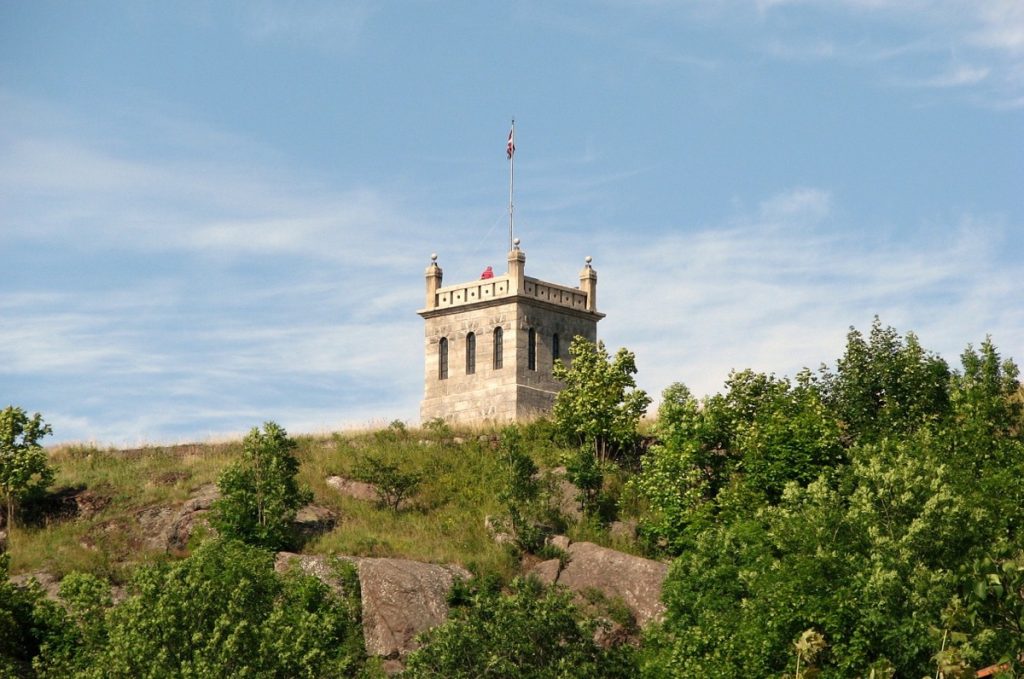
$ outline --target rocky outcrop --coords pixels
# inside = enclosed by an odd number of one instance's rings
[[[597,590],[610,599],[620,599],[630,611],[640,628],[663,617],[665,610],[660,600],[663,583],[669,568],[667,564],[613,550],[588,542],[570,543],[567,548],[568,560],[564,567],[557,558],[537,564],[529,572],[546,584],[557,584],[579,593],[591,590]]]
[[[416,648],[415,636],[444,622],[448,615],[447,596],[456,579],[468,579],[471,574],[460,566],[431,564],[401,559],[353,557],[336,557],[355,564],[359,577],[364,637],[367,653],[388,658],[402,657]],[[335,588],[343,586],[330,568],[330,557],[291,554],[282,552],[278,554],[276,568],[282,570],[297,566]]]
[[[363,501],[374,502],[378,501],[379,497],[376,486],[372,484],[357,481],[339,476],[331,476],[326,479],[326,483],[344,496]]]
[[[197,489],[190,498],[178,508],[163,506],[150,507],[139,511],[136,517],[142,529],[146,546],[155,549],[163,549],[169,551],[181,551],[187,548],[190,537],[197,526],[206,521],[205,517],[212,505],[221,496],[216,484],[205,484]]]

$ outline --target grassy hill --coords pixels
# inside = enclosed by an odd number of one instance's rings
[[[299,481],[313,492],[315,504],[334,511],[337,517],[336,527],[301,546],[305,553],[401,557],[432,562],[450,562],[509,578],[520,567],[514,553],[495,543],[485,527],[485,517],[502,513],[497,498],[503,481],[496,454],[497,430],[411,429],[395,426],[380,430],[295,437],[300,464]],[[168,558],[167,550],[151,546],[140,516],[161,507],[176,508],[207,484],[215,484],[221,470],[241,453],[241,440],[117,450],[81,445],[61,445],[48,451],[57,476],[48,499],[27,508],[26,517],[10,532],[11,574],[46,571],[60,577],[72,571],[86,571],[121,583],[132,565]],[[343,495],[325,482],[331,476],[351,477],[358,461],[367,455],[392,461],[423,476],[417,493],[398,512]],[[545,422],[523,428],[528,449],[541,469],[557,466],[564,451],[552,442]],[[574,535],[608,544],[608,535],[591,524],[566,527]],[[76,517],[75,500],[85,508]]]

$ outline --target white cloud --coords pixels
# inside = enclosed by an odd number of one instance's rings
[[[978,1],[966,3],[968,10],[977,13],[980,26],[970,31],[967,36],[970,41],[980,46],[1016,54],[1024,53],[1024,4],[1017,0],[976,0]]]
[[[730,370],[748,368],[791,376],[802,367],[834,362],[841,353],[849,325],[866,328],[875,314],[902,332],[915,330],[925,347],[939,351],[954,365],[965,344],[982,340],[987,332],[1010,355],[1024,345],[1024,312],[1019,311],[1013,282],[1024,277],[1024,263],[1000,263],[999,252],[1005,231],[999,220],[966,216],[950,224],[935,224],[929,233],[908,242],[883,242],[866,237],[866,230],[839,227],[826,209],[831,200],[827,191],[801,188],[766,199],[758,212],[691,235],[666,235],[647,242],[618,241],[599,260],[601,309],[608,314],[598,332],[613,348],[624,344],[637,353],[641,385],[656,395],[671,382],[684,381],[698,394],[719,392]]]

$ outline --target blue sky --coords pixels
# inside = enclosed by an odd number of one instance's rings
[[[1004,356],[1024,355],[1024,4],[1017,0],[666,0],[553,3],[409,2],[1,2],[0,20],[0,401],[44,413],[58,440],[127,445],[217,438],[274,419],[296,434],[417,419],[423,372],[421,318],[424,269],[435,251],[450,283],[474,278],[488,264],[505,269],[508,169],[504,148],[510,118],[516,117],[516,222],[531,276],[571,285],[588,254],[599,274],[600,335],[612,349],[625,345],[637,353],[640,384],[654,395],[676,380],[703,394],[719,391],[731,368],[788,374],[838,358],[850,325],[866,330],[875,314],[955,363],[962,348],[991,334]]]

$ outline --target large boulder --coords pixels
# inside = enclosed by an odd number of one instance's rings
[[[557,584],[579,593],[596,589],[610,599],[620,599],[627,607],[640,627],[661,619],[665,611],[661,598],[662,586],[670,566],[664,563],[620,552],[587,542],[570,543],[567,549],[568,562],[562,567],[557,559],[540,563],[531,570],[531,574],[548,584]]]
[[[403,657],[417,647],[415,639],[418,634],[444,623],[448,616],[447,596],[456,579],[468,579],[472,575],[460,566],[431,564],[401,559],[353,557],[336,557],[355,564],[359,577],[364,637],[367,654],[390,658]],[[296,566],[335,588],[342,587],[330,568],[330,557],[291,554],[282,552],[278,554],[276,567],[281,571]]]
[[[173,552],[185,550],[191,536],[197,526],[206,523],[206,517],[212,505],[220,496],[217,486],[211,483],[201,486],[193,492],[192,496],[178,508],[166,506],[152,506],[139,511],[136,516],[144,536],[145,544],[152,549],[162,549]]]

